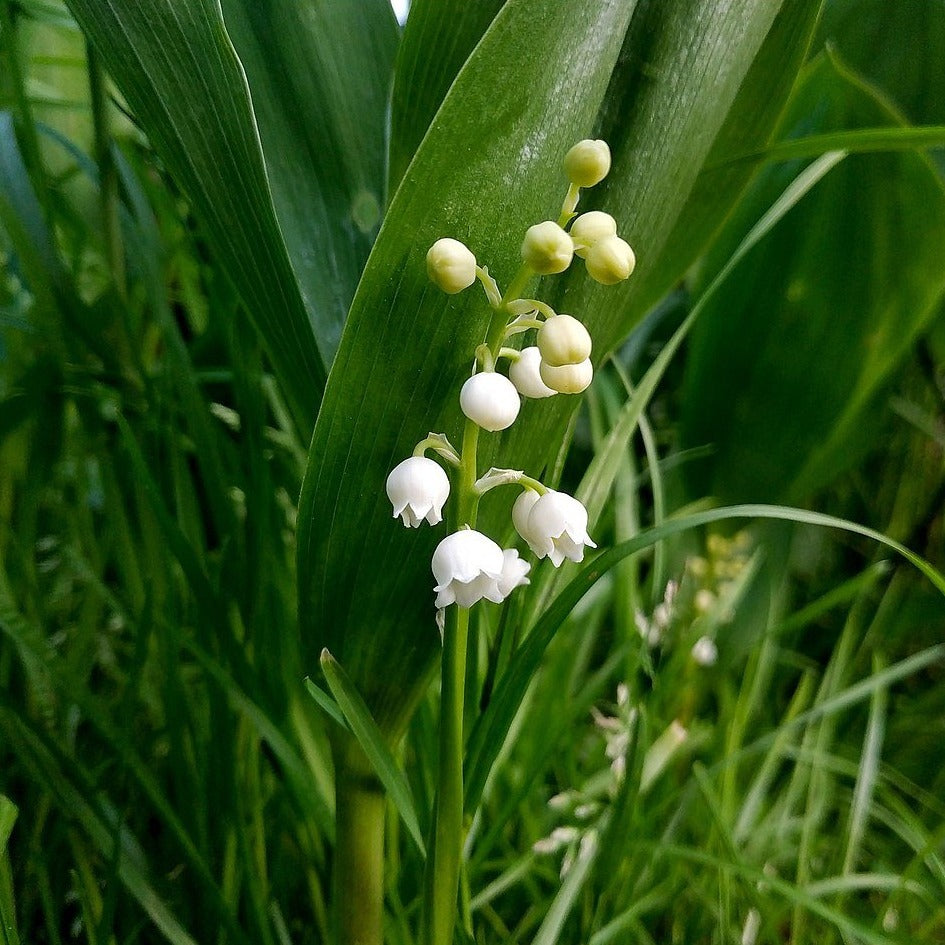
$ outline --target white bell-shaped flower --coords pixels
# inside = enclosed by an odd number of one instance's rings
[[[509,428],[518,415],[521,404],[515,385],[503,375],[488,370],[474,375],[465,382],[460,393],[460,406],[465,416],[483,429],[494,432]]]
[[[540,558],[548,557],[557,568],[566,558],[576,562],[583,561],[585,547],[597,548],[587,532],[588,516],[585,508],[578,500],[564,493],[549,490],[532,502],[522,528],[513,520],[519,533],[527,542],[532,551]]]
[[[517,587],[529,584],[530,582],[527,576],[531,567],[530,563],[522,559],[516,549],[503,549],[503,570],[498,582],[498,588],[504,600]]]
[[[437,462],[422,456],[412,456],[399,464],[391,471],[386,482],[386,492],[393,506],[393,517],[400,517],[406,527],[418,527],[424,519],[432,526],[442,522],[442,509],[449,496],[450,484],[447,474]]]
[[[432,557],[432,569],[436,582],[434,589],[437,595],[435,605],[439,609],[454,603],[468,608],[484,598],[498,604],[506,597],[499,585],[506,567],[504,551],[491,539],[477,531],[466,528],[445,537],[438,545]]]
[[[521,395],[534,399],[539,399],[553,396],[556,392],[545,385],[540,376],[541,352],[537,346],[523,348],[517,360],[511,363],[509,369],[509,378]]]

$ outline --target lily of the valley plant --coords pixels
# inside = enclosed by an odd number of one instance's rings
[[[500,604],[518,587],[528,583],[530,564],[513,548],[505,549],[476,529],[479,500],[493,488],[509,485],[521,489],[511,511],[515,530],[539,559],[547,557],[556,568],[566,559],[581,563],[586,547],[597,547],[587,532],[588,512],[577,499],[551,488],[520,470],[493,467],[480,476],[476,457],[480,431],[495,432],[509,428],[518,418],[521,399],[582,393],[592,381],[592,339],[583,324],[571,314],[558,313],[541,300],[519,297],[530,278],[564,273],[576,256],[584,259],[589,277],[608,286],[628,278],[636,265],[633,250],[618,234],[615,219],[600,210],[576,216],[581,189],[603,181],[610,168],[610,150],[605,141],[582,140],[563,159],[569,185],[558,219],[539,222],[527,230],[521,247],[522,265],[505,294],[465,244],[448,237],[437,240],[426,255],[429,277],[443,291],[454,295],[480,280],[493,313],[484,341],[476,349],[471,374],[460,391],[460,406],[466,418],[460,449],[455,448],[444,433],[430,434],[387,477],[387,491],[395,514],[408,527],[439,524],[451,495],[448,530],[431,557],[437,617],[443,636],[438,784],[424,896],[423,941],[429,945],[450,945],[456,920],[459,871],[464,836],[462,763],[465,666],[471,608],[483,599]],[[520,349],[510,346],[512,337],[534,331],[537,343]],[[428,450],[446,463],[453,475],[453,485],[441,465],[425,455]],[[499,370],[506,363],[508,377]]]

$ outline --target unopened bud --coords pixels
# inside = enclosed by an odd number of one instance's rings
[[[491,372],[481,372],[471,377],[464,383],[460,393],[460,405],[465,416],[483,429],[494,432],[508,428],[515,420],[520,410],[520,401],[518,392],[513,384],[503,375]]]
[[[567,269],[573,258],[573,243],[569,234],[554,221],[545,221],[528,228],[521,249],[522,258],[530,268],[540,275],[557,274]]]
[[[538,347],[532,346],[523,349],[520,353],[519,358],[511,363],[509,367],[509,378],[515,386],[519,393],[529,398],[538,399],[554,396],[555,392],[549,388],[542,382],[539,371],[542,358]]]
[[[430,278],[440,289],[449,294],[455,294],[469,287],[476,280],[476,259],[473,253],[460,241],[450,238],[441,238],[432,245],[427,254],[427,271]]]
[[[553,367],[579,364],[589,358],[592,348],[591,338],[585,326],[578,320],[568,314],[560,314],[547,319],[538,331],[537,342],[543,363]]]
[[[590,384],[593,378],[593,369],[591,361],[588,359],[578,364],[571,364],[560,366],[552,366],[543,361],[540,366],[540,375],[543,382],[550,388],[559,393],[574,394],[583,392]]]
[[[605,238],[617,235],[617,224],[612,216],[602,211],[591,211],[578,216],[572,226],[570,232],[575,245],[575,253],[582,258],[586,258],[588,249]]]
[[[609,147],[605,141],[586,139],[573,146],[564,158],[564,168],[569,180],[578,187],[593,187],[606,177],[611,167],[611,155]]]
[[[585,254],[586,267],[589,275],[601,284],[612,285],[627,279],[634,270],[636,262],[633,250],[625,240],[615,235],[607,237],[593,245]]]

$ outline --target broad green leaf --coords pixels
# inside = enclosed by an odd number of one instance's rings
[[[787,0],[782,6],[758,53],[743,80],[735,100],[713,143],[705,163],[654,267],[644,269],[632,303],[633,311],[642,314],[678,281],[710,240],[720,229],[755,170],[750,164],[728,164],[730,157],[760,148],[771,135],[785,105],[809,45],[823,0]]]
[[[183,4],[168,0],[143,3],[117,3],[106,0],[69,0],[69,7],[98,52],[165,164],[190,200],[215,255],[239,293],[250,319],[260,332],[301,431],[311,428],[326,372],[276,218],[248,88],[242,67],[225,29],[219,6],[214,0],[196,0]]]
[[[247,76],[275,209],[324,364],[330,365],[340,338],[342,325],[376,233],[385,201],[385,164],[388,97],[399,30],[388,0],[333,0],[329,3],[299,3],[294,0],[222,0],[223,19]]]
[[[385,733],[402,725],[418,695],[440,645],[434,618],[430,556],[439,534],[428,528],[409,532],[393,521],[383,485],[388,471],[431,429],[455,435],[459,425],[458,390],[474,347],[481,340],[490,311],[478,292],[448,298],[428,282],[425,265],[426,248],[446,233],[462,239],[507,283],[517,266],[521,234],[531,222],[546,217],[565,192],[559,163],[568,146],[592,127],[633,7],[621,1],[579,5],[563,0],[509,0],[458,77],[394,199],[354,301],[317,424],[301,499],[299,522],[300,621],[310,664],[325,645],[340,660]],[[521,62],[554,62],[555,69],[534,72],[527,91],[521,86]]]
[[[880,406],[877,399],[916,338],[928,324],[945,287],[945,193],[927,158],[913,152],[851,155],[783,225],[754,250],[741,278],[711,304],[693,333],[684,391],[683,444],[712,443],[717,448],[704,464],[689,467],[695,494],[710,492],[725,500],[796,500],[827,483],[869,444],[881,425],[862,420]],[[824,57],[811,66],[785,120],[785,136],[898,123],[893,113],[865,87]],[[711,255],[705,269],[710,275],[798,164],[766,168]]]
[[[457,73],[505,2],[500,0],[413,0],[397,59],[392,95],[389,170],[390,193],[395,191]]]
[[[424,843],[409,785],[405,776],[393,756],[384,737],[371,715],[361,696],[342,668],[329,652],[324,650],[320,660],[323,673],[338,706],[341,710],[348,725],[388,793],[421,855],[425,855]]]
[[[557,213],[566,185],[559,164],[569,145],[599,128],[610,139],[615,161],[610,183],[587,202],[612,211],[639,252],[641,270],[655,263],[779,9],[781,0],[760,0],[735,7],[702,4],[540,3],[536,0],[509,0],[457,77],[395,197],[354,302],[314,438],[301,502],[299,548],[300,616],[310,664],[325,644],[341,659],[385,732],[402,724],[422,688],[439,648],[433,617],[429,558],[439,533],[424,529],[409,534],[392,522],[383,486],[387,473],[431,429],[456,437],[460,431],[457,394],[476,344],[482,339],[489,311],[477,291],[446,299],[426,281],[424,255],[435,238],[448,235],[464,240],[505,287],[515,272],[521,237],[528,225]],[[501,444],[501,464],[539,474],[558,450],[577,398],[525,403],[518,423],[503,437],[484,437],[480,466],[487,469]],[[580,264],[568,279],[563,305],[589,325],[600,358],[625,334],[636,316],[628,307],[633,288],[589,286]],[[508,499],[490,497],[482,509],[480,526],[497,537],[508,531]]]

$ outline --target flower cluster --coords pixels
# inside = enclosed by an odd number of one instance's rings
[[[519,297],[526,284],[536,275],[545,276],[565,272],[576,256],[584,261],[590,277],[607,286],[628,278],[636,264],[632,249],[617,233],[616,221],[603,211],[575,214],[581,189],[598,184],[610,171],[611,155],[606,142],[589,140],[576,144],[563,159],[570,185],[557,221],[546,220],[528,228],[521,246],[522,267],[505,294],[467,246],[454,238],[438,238],[425,257],[429,278],[444,292],[456,295],[480,280],[493,313],[485,342],[477,347],[472,373],[460,389],[460,407],[468,422],[460,454],[443,434],[431,434],[387,476],[387,493],[396,516],[408,527],[439,524],[451,492],[450,479],[440,464],[424,455],[430,450],[456,470],[456,530],[439,542],[432,559],[437,609],[454,604],[465,609],[484,599],[498,603],[527,581],[530,566],[515,549],[504,549],[474,527],[481,495],[497,486],[511,484],[522,488],[511,513],[515,530],[539,559],[548,558],[556,568],[566,560],[582,562],[585,549],[597,547],[587,532],[588,512],[578,500],[518,471],[494,468],[477,479],[476,447],[479,430],[497,432],[509,428],[519,416],[522,397],[536,399],[585,391],[593,377],[591,335],[575,316],[556,312],[541,300]],[[509,339],[533,330],[535,343],[517,349]],[[508,374],[498,369],[504,360]]]

